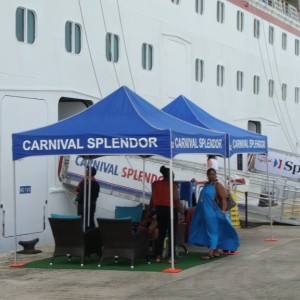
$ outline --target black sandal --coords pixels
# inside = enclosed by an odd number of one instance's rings
[[[212,255],[207,254],[207,255],[201,257],[201,260],[211,260],[215,258],[215,257],[216,256]]]

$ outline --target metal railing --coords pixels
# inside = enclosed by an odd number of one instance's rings
[[[252,5],[268,12],[268,13],[277,17],[288,23],[297,27],[300,27],[300,22],[299,24],[300,17],[298,8],[292,5],[287,1],[281,0],[245,0],[246,2],[251,4]]]
[[[290,220],[299,221],[300,223],[300,188],[298,187],[286,187],[284,191],[284,195],[281,207],[281,220]]]
[[[297,186],[297,182],[293,182],[286,178],[264,174],[252,173],[248,174],[247,197],[247,204],[257,209],[252,209],[252,213],[270,218],[270,212],[269,208],[271,200],[272,212],[272,219],[275,221],[296,225],[300,225],[300,187]],[[245,192],[238,190],[237,197],[238,195],[238,203],[242,203],[245,199]]]

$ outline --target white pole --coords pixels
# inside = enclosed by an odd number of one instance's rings
[[[14,232],[15,250],[14,256],[15,258],[15,264],[17,264],[17,214],[16,209],[17,211],[16,202],[16,163],[14,160],[13,165],[14,163],[13,172],[13,188],[14,186],[13,192],[14,202],[13,200],[14,216]]]
[[[173,174],[172,167],[173,169],[172,162],[172,157],[170,160],[170,172],[169,176],[170,186],[170,207],[171,231],[171,239],[170,243],[171,247],[171,268],[174,269],[174,246],[173,248],[174,242],[174,226],[173,219],[174,221],[173,203]]]
[[[143,182],[142,180],[143,188],[143,207],[145,207],[145,159],[143,156],[142,160],[143,158]]]
[[[225,189],[226,187],[226,182],[227,178],[226,180],[227,176],[227,170],[226,157],[222,158],[224,159],[224,181],[225,179],[224,183]],[[218,174],[218,172],[220,171],[216,170]]]
[[[89,228],[90,224],[90,218],[91,202],[91,164],[92,160],[90,159],[88,160],[89,164],[89,169],[88,169],[89,171],[88,176],[89,176],[88,180],[89,178],[88,184],[89,182],[88,189],[89,187],[88,192],[88,210],[87,219],[88,217],[87,224]]]
[[[270,180],[269,175],[268,158],[268,153],[267,156],[267,181],[268,191],[269,207],[270,222],[271,234],[271,238],[273,238],[273,229],[272,212],[272,206],[271,199],[270,194],[271,196],[270,189]]]
[[[228,157],[228,183],[227,188],[229,188],[231,192],[231,176],[230,168],[231,170],[230,161],[230,157]]]
[[[83,230],[85,233],[86,225],[86,189],[87,185],[86,168],[86,164],[85,162],[84,165],[84,189],[83,193],[84,197],[83,202]],[[86,162],[86,160],[84,161]]]

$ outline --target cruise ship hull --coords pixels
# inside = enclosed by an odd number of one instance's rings
[[[18,241],[40,238],[40,244],[52,243],[52,236],[47,219],[51,213],[71,214],[77,211],[71,200],[74,196],[74,186],[82,173],[76,164],[76,158],[72,159],[74,163],[62,178],[60,157],[31,157],[12,162],[12,134],[52,124],[80,112],[108,95],[124,84],[161,109],[181,94],[185,96],[215,117],[237,126],[266,135],[270,149],[299,157],[299,86],[300,59],[299,54],[300,26],[295,1],[288,1],[287,5],[282,1],[234,0],[222,1],[208,0],[204,1],[138,0],[82,0],[46,1],[0,0],[0,8],[3,13],[0,23],[2,42],[2,58],[0,62],[0,141],[0,219],[1,225],[0,252],[15,250],[15,231]],[[136,201],[136,190],[139,196],[144,193],[140,180],[126,181],[126,175],[120,178],[124,181],[116,182],[120,177],[113,175],[114,167],[120,162],[110,161],[111,173],[99,172],[99,180],[104,186],[98,202],[98,214],[112,215],[115,203],[133,205]],[[204,181],[206,156],[199,157],[184,157],[185,167],[181,162],[175,166],[178,180],[189,180],[193,177]],[[248,176],[247,153],[230,159],[230,171]],[[158,166],[167,162],[158,160],[151,169],[153,181],[159,175]],[[141,159],[133,160],[135,167],[123,165],[123,168],[143,171]],[[221,173],[228,167],[220,157]],[[146,184],[146,198],[149,197],[151,182]],[[117,190],[118,196],[108,195],[110,189]],[[102,204],[111,196],[109,208]],[[118,184],[126,189],[121,191],[116,189]]]

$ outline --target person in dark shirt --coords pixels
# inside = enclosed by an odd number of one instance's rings
[[[94,217],[96,209],[96,202],[99,195],[100,190],[100,186],[98,182],[96,180],[94,176],[95,176],[97,172],[96,168],[92,167],[91,166],[91,171],[88,166],[86,169],[86,177],[81,180],[76,188],[78,205],[77,206],[77,212],[83,219],[84,213],[84,196],[86,193],[86,209],[85,228],[94,228],[95,226],[95,222]],[[90,190],[90,209],[89,220],[88,219],[88,210],[89,212],[88,206],[89,192]],[[86,192],[84,189],[85,183],[85,179],[86,181]],[[91,183],[91,189],[89,189],[89,183]]]
[[[155,242],[155,248],[156,262],[158,263],[162,262],[162,254],[164,245],[164,241],[168,232],[169,241],[171,241],[171,227],[170,204],[170,182],[169,184],[170,169],[163,166],[159,169],[163,176],[163,180],[155,181],[152,186],[152,193],[148,209],[150,213],[153,207],[155,207],[157,223],[158,227],[158,237]],[[182,222],[184,217],[184,213],[179,197],[178,187],[177,183],[173,182],[173,208],[174,212],[173,217],[174,231],[173,248],[175,248],[176,242],[176,237],[178,218],[178,213],[180,213]],[[169,242],[168,247],[168,254],[171,255],[171,242]],[[168,262],[172,263],[171,256]]]

